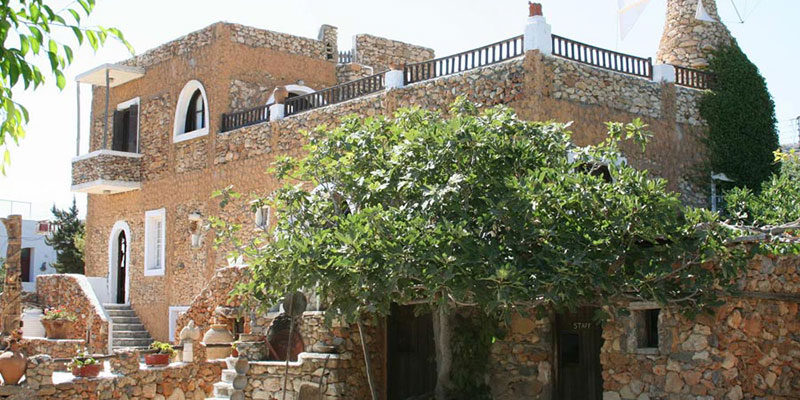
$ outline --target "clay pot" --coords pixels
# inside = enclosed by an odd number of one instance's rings
[[[60,319],[50,320],[42,319],[41,322],[45,329],[46,337],[49,339],[69,339],[73,338],[73,328],[76,322],[64,319]]]
[[[230,356],[231,352],[230,344],[234,341],[234,337],[228,330],[226,324],[213,324],[203,337],[203,343],[207,345],[210,344],[226,344],[229,346],[223,347],[209,347],[206,349],[207,359],[211,360],[216,359],[221,359]]]
[[[289,330],[284,330],[276,331],[269,337],[268,344],[271,360],[285,361],[287,353],[287,345],[290,346],[289,357],[289,361],[297,361],[299,354],[304,351],[304,345],[302,337],[296,329],[292,333],[291,343],[289,343]]]
[[[155,354],[145,354],[145,363],[149,366],[164,366],[169,364],[170,360],[171,354],[161,354],[157,353]]]
[[[27,361],[24,355],[17,350],[12,350],[0,354],[0,374],[3,379],[3,385],[7,386],[10,385],[16,385],[25,373],[27,366]]]
[[[86,365],[79,367],[73,367],[71,371],[72,375],[78,377],[82,377],[93,378],[98,376],[102,368],[102,364],[89,364],[91,365]]]
[[[276,104],[284,104],[286,98],[288,97],[289,93],[287,89],[283,86],[280,86],[275,89],[273,94],[274,98]]]

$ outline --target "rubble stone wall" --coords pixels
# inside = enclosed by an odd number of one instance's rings
[[[55,358],[70,358],[83,351],[86,346],[85,339],[56,339],[34,338],[23,338],[21,342],[21,352],[26,355],[30,356],[40,354],[45,354]]]
[[[89,342],[87,347],[90,352],[104,354],[108,351],[109,321],[90,284],[84,275],[72,274],[37,275],[36,282],[37,296],[42,306],[67,310],[77,315],[77,320],[74,326],[73,337],[78,338],[86,338],[88,333]]]
[[[340,84],[346,83],[357,79],[366,77],[374,74],[374,69],[368,66],[356,63],[350,63],[346,64],[340,64],[336,66],[337,82]]]
[[[402,64],[413,63],[433,59],[435,54],[432,49],[420,46],[389,39],[366,34],[359,34],[354,37],[354,44],[355,62],[372,67],[375,73],[384,71],[389,69],[392,64]]]
[[[141,182],[141,158],[137,156],[131,156],[98,152],[96,155],[81,159],[73,163],[72,174],[72,184],[77,185],[98,180],[109,180],[116,181],[137,182]]]
[[[179,340],[180,332],[190,321],[194,321],[196,326],[201,329],[200,336],[202,337],[210,326],[215,308],[221,306],[236,307],[240,305],[238,299],[230,295],[236,284],[246,279],[248,275],[247,268],[243,267],[232,266],[217,270],[204,288],[191,302],[190,308],[178,318],[174,335],[176,339],[176,344]]]
[[[659,318],[659,346],[654,352],[637,348],[633,317],[620,317],[606,324],[603,335],[605,341],[601,354],[605,395],[603,399],[721,399],[734,400],[758,398],[781,399],[797,398],[800,388],[800,317],[798,306],[800,299],[800,257],[770,257],[760,256],[750,262],[747,276],[742,279],[743,296],[729,299],[711,315],[701,315],[693,321],[662,308]]]

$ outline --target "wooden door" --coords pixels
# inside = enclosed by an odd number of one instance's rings
[[[425,399],[427,394],[433,395],[436,381],[435,342],[434,343],[432,316],[428,313],[416,316],[414,312],[414,306],[407,306],[393,305],[387,323],[387,400],[403,400],[415,398]]]
[[[601,325],[593,320],[593,316],[596,309],[587,307],[578,309],[575,313],[557,314],[556,319],[556,346],[557,366],[556,399],[563,400],[602,400],[602,368],[600,362],[600,352],[603,342]]]
[[[31,280],[32,248],[21,248],[21,282],[30,282]]]

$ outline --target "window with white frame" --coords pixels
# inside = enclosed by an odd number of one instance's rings
[[[169,306],[169,341],[172,342],[175,340],[175,330],[177,326],[177,321],[183,313],[184,314],[189,308],[189,306]]]
[[[165,233],[166,229],[165,218],[165,209],[147,211],[145,215],[145,261],[144,276],[153,276],[164,275],[165,267]]]
[[[198,80],[191,80],[183,88],[178,98],[174,124],[173,142],[179,142],[202,136],[207,135],[209,131],[209,110],[208,99],[203,86]]]

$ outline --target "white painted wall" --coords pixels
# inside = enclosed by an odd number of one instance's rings
[[[87,281],[88,280],[94,293],[98,300],[102,304],[111,303],[109,291],[107,277],[87,277]]]
[[[56,251],[45,243],[45,236],[35,233],[37,221],[31,220],[23,220],[22,225],[22,248],[32,248],[32,255],[30,283],[23,283],[23,290],[28,291],[35,291],[35,280],[37,275],[52,274],[56,273],[52,265],[56,260]],[[8,240],[8,236],[4,225],[0,222],[0,257],[5,258]]]

